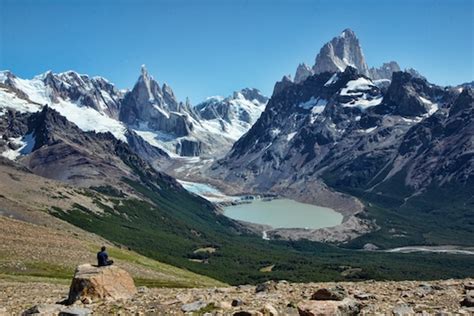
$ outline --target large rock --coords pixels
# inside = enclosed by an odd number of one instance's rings
[[[197,301],[191,303],[185,304],[180,309],[184,312],[196,312],[202,309],[208,305],[207,303],[201,300],[199,300]]]
[[[112,301],[122,299],[128,299],[137,293],[137,290],[133,280],[129,273],[122,269],[116,266],[96,267],[89,264],[84,264],[77,267],[71,285],[67,303],[72,304],[78,300],[82,300],[89,297],[92,301],[97,300],[107,300]]]
[[[461,306],[468,307],[474,307],[474,290],[468,290],[466,293],[464,300],[461,302]]]
[[[297,306],[299,315],[304,316],[329,315],[336,316],[341,315],[358,315],[360,312],[361,304],[353,299],[345,298],[344,300],[340,301],[329,300],[325,301],[317,301],[313,300],[300,302]]]
[[[50,316],[54,315],[63,316],[86,316],[91,314],[90,310],[86,308],[76,307],[68,307],[63,305],[57,304],[40,304],[42,305],[37,305],[30,308],[22,313],[23,316],[30,315],[43,316]]]
[[[394,316],[405,316],[414,315],[415,313],[413,309],[410,305],[404,304],[398,304],[393,308],[392,312]]]
[[[269,292],[277,290],[277,286],[276,282],[272,281],[268,281],[263,283],[257,284],[257,285],[255,289],[255,293],[265,292]]]
[[[322,288],[318,290],[312,295],[311,299],[314,300],[331,300],[342,301],[343,299],[347,297],[347,293],[345,289],[341,286],[337,286],[333,288]]]

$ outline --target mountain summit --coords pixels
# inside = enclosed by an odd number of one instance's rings
[[[329,42],[324,45],[317,56],[313,68],[314,73],[318,74],[324,72],[343,72],[348,65],[358,69],[359,73],[368,76],[369,72],[362,50],[359,44],[359,41],[354,32],[350,29],[345,29],[339,36],[335,37]]]
[[[349,66],[355,68],[359,74],[363,75],[373,80],[378,80],[378,85],[388,85],[386,80],[391,80],[393,72],[401,71],[400,67],[396,61],[391,61],[384,63],[379,67],[369,67],[366,61],[360,45],[359,40],[353,30],[346,28],[340,35],[335,37],[321,48],[315,59],[315,63],[311,68],[303,62],[299,64],[296,71],[294,82],[299,83],[305,80],[310,76],[327,72],[343,72]],[[415,77],[424,78],[415,70],[410,68],[405,70],[410,73]]]

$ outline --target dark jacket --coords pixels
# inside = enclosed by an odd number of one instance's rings
[[[104,266],[108,265],[108,255],[106,251],[101,251],[97,253],[98,266]]]

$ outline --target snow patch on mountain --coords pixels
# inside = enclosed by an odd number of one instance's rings
[[[421,96],[419,97],[422,102],[428,106],[428,110],[424,117],[428,117],[434,114],[439,108],[438,104],[434,103],[427,99]]]
[[[18,148],[15,149],[9,148],[1,153],[2,156],[8,159],[12,160],[16,160],[19,156],[29,154],[33,150],[36,141],[34,135],[31,133],[22,137],[12,138],[8,141]]]
[[[52,75],[50,72],[37,76],[32,79],[22,79],[12,75],[8,72],[2,71],[2,78],[8,78],[3,81],[5,82],[9,79],[11,87],[25,94],[28,98],[24,98],[13,90],[5,88],[0,88],[0,108],[9,108],[21,112],[38,112],[46,104],[57,111],[81,129],[85,131],[106,132],[112,133],[116,138],[125,142],[127,141],[125,135],[126,127],[120,122],[110,117],[103,112],[100,112],[82,103],[82,97],[75,101],[54,96],[52,87],[45,83],[46,78]],[[81,76],[76,73],[70,71],[54,75],[55,80],[74,79],[83,87],[87,86]],[[66,87],[72,84],[61,80],[61,84]],[[107,92],[103,93],[111,99]]]
[[[374,96],[374,91],[378,91],[378,88],[374,85],[372,81],[363,77],[358,78],[358,79],[347,82],[346,86],[341,90],[339,95],[345,97],[350,97],[353,99],[350,101],[342,104],[342,106],[347,107],[357,107],[363,110],[380,104],[383,100],[383,96],[379,94]]]
[[[312,109],[315,107],[320,108],[316,111],[322,112],[322,111],[327,104],[327,100],[324,99],[311,97],[311,99],[298,105],[300,108],[307,109]]]
[[[324,86],[328,86],[335,83],[336,81],[337,83],[338,77],[338,73],[336,73],[338,72],[334,73],[331,77],[324,85]]]

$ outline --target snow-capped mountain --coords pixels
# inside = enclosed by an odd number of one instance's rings
[[[199,104],[195,108],[204,125],[212,125],[222,133],[226,133],[229,137],[235,141],[248,131],[252,125],[256,122],[265,108],[268,98],[262,95],[259,90],[246,88],[239,91],[234,92],[233,95],[226,98],[220,97],[211,97]]]
[[[148,73],[143,65],[141,73],[132,91],[120,91],[112,83],[101,77],[91,77],[71,71],[57,74],[47,72],[28,80],[19,78],[9,71],[0,71],[0,115],[5,115],[8,109],[22,113],[32,113],[41,111],[45,105],[57,111],[84,131],[109,132],[117,139],[129,143],[134,150],[150,161],[163,157],[195,156],[223,154],[231,147],[233,142],[248,130],[263,111],[267,99],[254,89],[244,89],[227,98],[211,98],[199,105],[199,109],[177,100],[172,89],[166,83],[160,86]],[[19,151],[15,148],[15,152],[4,152],[10,156],[19,155]],[[20,147],[20,140],[16,140]]]
[[[371,67],[369,70],[370,77],[374,80],[381,80],[386,79],[391,80],[392,76],[393,73],[396,72],[401,71],[400,67],[397,62],[393,61],[389,61],[391,62],[385,63],[380,67],[379,68]]]
[[[212,97],[195,107],[191,107],[188,103],[183,103],[177,101],[171,88],[165,84],[161,87],[153,78],[148,75],[146,70],[143,66],[142,73],[133,89],[124,96],[120,114],[120,119],[153,146],[163,148],[172,156],[208,156],[223,155],[241,135],[245,133],[258,118],[264,109],[267,100],[257,89],[244,89],[227,98],[217,97]]]
[[[123,94],[104,78],[81,75],[72,71],[56,74],[49,72],[44,73],[29,80],[19,78],[9,71],[1,71],[0,76],[0,111],[4,111],[9,108],[21,112],[36,112],[41,111],[42,107],[47,104],[75,124],[84,131],[110,132],[119,140],[126,141],[126,126],[118,120],[118,114]]]
[[[325,72],[311,76],[299,84],[287,81],[277,83],[273,94],[260,118],[244,136],[237,141],[227,155],[213,164],[205,173],[210,176],[244,192],[272,192],[338,209],[347,209],[347,203],[333,189],[352,193],[357,196],[368,196],[410,209],[414,204],[436,207],[453,192],[464,198],[474,191],[474,141],[474,102],[472,89],[459,90],[436,86],[407,72],[395,72],[388,88],[381,89],[369,78],[360,74],[355,68],[347,67],[343,72]],[[433,194],[437,197],[425,201],[427,197]]]
[[[310,67],[304,63],[299,64],[295,73],[294,82],[299,83],[305,80],[311,75],[318,74],[325,72],[343,72],[346,67],[350,66],[358,70],[359,73],[377,81],[376,84],[380,86],[387,86],[392,77],[392,73],[401,70],[397,62],[393,61],[388,62],[379,67],[373,67],[369,68],[366,62],[363,52],[356,34],[350,29],[345,29],[340,35],[335,37],[329,42],[324,45],[316,57],[314,66]],[[414,77],[422,77],[416,70],[409,68],[404,71],[410,72]]]
[[[352,171],[341,177],[337,181],[355,181],[360,186],[362,180],[356,180],[358,174],[363,174],[365,184],[374,186],[388,180],[397,170],[383,178],[377,178],[384,167],[388,168],[404,138],[410,129],[433,116],[444,119],[453,103],[459,98],[460,90],[445,88],[434,85],[410,72],[394,72],[388,87],[381,89],[376,82],[349,65],[343,72],[324,72],[310,76],[300,82],[293,82],[286,78],[276,83],[273,95],[260,119],[254,125],[242,138],[238,140],[225,158],[214,164],[212,174],[229,182],[235,182],[247,189],[270,190],[280,186],[286,187],[298,183],[307,186],[303,179],[318,179],[331,170],[335,173],[341,174],[346,167]],[[387,75],[399,66],[395,63],[385,64],[384,70]],[[407,183],[417,183],[408,172]],[[429,186],[429,180],[416,186]],[[472,103],[466,101],[468,108],[472,109]],[[471,95],[473,91],[467,91],[467,96]],[[461,154],[466,149],[458,149]],[[462,134],[467,138],[473,135]]]
[[[120,110],[120,120],[125,123],[131,126],[136,126],[145,125],[151,129],[172,134],[178,137],[190,135],[193,129],[193,125],[192,118],[196,118],[189,104],[185,104],[178,102],[172,89],[166,83],[161,86],[148,73],[144,65],[142,65],[141,74],[132,90],[125,94]]]

